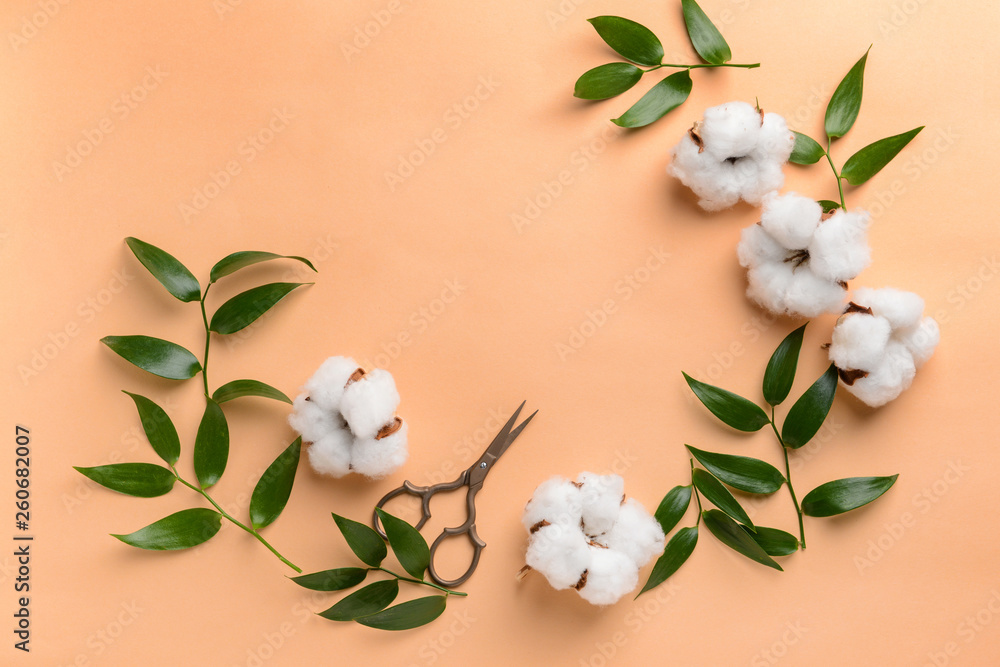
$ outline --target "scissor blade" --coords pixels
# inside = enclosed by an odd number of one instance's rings
[[[519,414],[524,402],[521,405],[508,423],[491,445],[487,451],[496,458],[499,458],[509,447],[525,427],[537,413],[537,410],[533,413],[520,424],[512,430],[506,427],[512,425]],[[504,436],[501,441],[500,436]]]
[[[508,441],[511,430],[527,400],[524,400],[494,438],[486,452],[495,453],[496,448]]]
[[[500,457],[519,435],[524,428],[538,412],[537,410],[530,415],[518,426],[510,433],[505,443],[495,452],[495,456]]]

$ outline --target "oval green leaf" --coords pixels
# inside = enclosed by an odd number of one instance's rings
[[[692,493],[692,486],[676,486],[663,498],[654,515],[665,535],[670,533],[686,512],[689,505]]]
[[[428,567],[430,558],[428,545],[420,533],[412,526],[406,522],[389,514],[380,508],[376,508],[377,513],[384,529],[390,546],[394,554],[406,572],[418,579],[422,579],[424,572]]]
[[[740,431],[749,432],[757,431],[770,422],[768,417],[762,408],[749,400],[731,392],[696,380],[682,372],[690,388],[704,405],[717,417],[726,424]]]
[[[641,79],[643,71],[631,63],[617,62],[599,66],[584,73],[575,83],[574,96],[581,99],[594,100],[601,100],[616,96],[630,89]]]
[[[750,559],[779,571],[783,571],[782,567],[767,554],[761,546],[754,541],[748,532],[724,513],[718,510],[712,509],[703,512],[702,517],[710,531],[725,545]]]
[[[214,392],[212,397],[215,402],[220,404],[240,397],[264,397],[292,404],[292,400],[281,391],[269,385],[259,381],[248,379],[229,381]]]
[[[172,466],[176,463],[180,455],[180,444],[177,432],[170,418],[164,410],[151,400],[143,396],[124,391],[134,401],[146,436],[152,447],[159,457]]]
[[[386,557],[387,553],[386,545],[382,537],[372,528],[364,524],[346,518],[335,514],[331,514],[348,545],[360,560],[371,567],[378,567]]]
[[[694,457],[710,472],[718,479],[732,487],[748,493],[761,494],[770,494],[778,490],[785,481],[780,471],[769,463],[755,458],[702,451],[689,445],[685,445]]]
[[[802,500],[802,510],[804,514],[815,517],[826,517],[841,514],[865,505],[873,501],[885,493],[896,481],[898,474],[885,477],[860,477],[840,479],[823,484],[809,492]]]
[[[787,416],[782,427],[782,440],[786,446],[797,449],[808,443],[821,427],[832,406],[838,383],[838,375],[836,367],[832,363],[821,377],[794,403]]]
[[[119,355],[134,365],[155,375],[169,379],[182,380],[191,378],[201,370],[201,366],[196,357],[188,350],[172,342],[157,338],[139,335],[130,336],[106,336],[100,340]]]
[[[756,534],[745,527],[743,527],[747,534],[770,556],[784,556],[789,555],[798,550],[799,542],[795,536],[785,531],[779,529],[761,526],[757,526]]]
[[[206,407],[196,435],[193,458],[195,472],[200,485],[204,489],[211,487],[219,481],[227,465],[230,441],[228,423],[222,410],[214,400],[206,398]]]
[[[232,298],[222,305],[213,315],[210,326],[211,331],[221,334],[231,334],[239,331],[251,324],[293,290],[300,286],[312,283],[270,283],[246,291]]]
[[[332,569],[294,577],[290,579],[301,587],[316,591],[336,591],[350,588],[364,581],[369,571],[367,568],[357,568],[350,567],[344,568]]]
[[[258,482],[251,496],[249,511],[252,526],[255,530],[265,527],[278,518],[288,501],[294,482],[301,452],[301,437],[295,439],[269,466]]]
[[[183,302],[197,301],[201,298],[200,285],[192,273],[180,262],[170,254],[157,247],[133,237],[127,237],[126,243],[138,259],[161,284],[174,296]]]
[[[729,490],[724,487],[719,480],[706,471],[695,467],[692,472],[692,478],[694,485],[703,496],[717,507],[735,520],[747,526],[751,529],[756,529],[748,515]]]
[[[719,31],[695,0],[682,0],[682,9],[687,31],[694,49],[705,62],[713,64],[721,64],[727,62],[732,58],[731,49]]]
[[[370,627],[383,630],[398,631],[410,629],[422,626],[438,618],[445,611],[447,595],[433,595],[408,601],[371,615],[355,618],[357,623]]]
[[[212,538],[220,530],[222,515],[215,511],[205,508],[194,508],[177,512],[132,533],[125,535],[112,534],[112,536],[129,545],[146,550],[178,550],[196,546]]]
[[[664,551],[655,564],[645,585],[636,597],[657,586],[675,573],[684,562],[688,559],[696,545],[698,537],[698,526],[681,528],[668,543]]]
[[[879,140],[863,148],[849,158],[845,163],[840,176],[845,179],[852,185],[861,185],[876,174],[890,162],[924,127],[922,126],[910,131]]]
[[[689,70],[683,70],[665,78],[654,86],[637,102],[620,117],[611,121],[617,125],[627,128],[637,128],[651,124],[684,102],[689,96],[692,86]]]
[[[661,64],[664,53],[660,40],[645,26],[625,18],[614,16],[599,16],[588,20],[594,27],[603,40],[614,50],[628,60],[642,65],[653,66]]]
[[[851,69],[840,83],[832,95],[827,107],[825,115],[825,131],[829,138],[841,137],[850,130],[858,116],[862,100],[864,73],[868,51],[864,55]]]
[[[792,332],[781,342],[772,355],[766,368],[763,381],[763,395],[769,405],[776,406],[783,402],[788,395],[794,380],[799,355],[804,335],[806,323]]]
[[[212,283],[243,268],[262,262],[279,259],[288,259],[297,260],[316,272],[314,265],[306,258],[295,256],[286,256],[268,252],[258,251],[242,251],[230,254],[215,264],[211,270],[210,279]]]
[[[795,142],[793,150],[789,158],[789,162],[802,165],[807,165],[816,163],[827,154],[820,144],[807,135],[794,131],[795,138]]]
[[[159,465],[147,463],[121,463],[94,467],[73,467],[79,472],[90,479],[105,487],[127,495],[146,498],[162,496],[171,490],[176,480],[173,472]]]
[[[351,621],[362,616],[367,616],[379,612],[391,604],[398,594],[398,579],[390,579],[373,583],[347,596],[328,609],[317,614],[327,619],[335,621]]]

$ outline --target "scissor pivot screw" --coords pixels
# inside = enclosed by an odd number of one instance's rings
[[[483,461],[485,462],[480,463],[480,466],[479,466],[481,469],[485,469],[487,466],[487,462]]]

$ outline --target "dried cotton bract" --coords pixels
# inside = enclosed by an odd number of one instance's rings
[[[795,139],[782,116],[772,113],[765,113],[744,102],[731,102],[705,110],[704,116],[671,151],[671,163],[666,170],[697,193],[701,207],[709,211],[718,211],[732,206],[741,199],[758,206],[766,193],[780,189],[784,182],[782,167],[788,160],[794,147]]]
[[[540,485],[527,505],[521,522],[530,533],[525,563],[543,575],[555,589],[575,588],[586,601],[596,605],[611,605],[637,587],[639,569],[663,551],[664,534],[658,522],[634,499],[625,500],[623,479],[617,475],[598,475],[584,471],[575,482],[559,477],[553,477]]]
[[[870,251],[867,241],[868,213],[860,210],[849,212],[839,209],[831,215],[825,217],[819,204],[811,199],[792,193],[781,195],[771,193],[764,197],[760,222],[743,230],[737,249],[740,264],[748,270],[748,297],[766,309],[780,315],[799,317],[814,317],[822,313],[838,311],[843,305],[847,291],[847,281],[853,279],[870,264]]]
[[[293,412],[288,421],[310,446],[308,452],[310,463],[317,472],[339,478],[352,471],[374,479],[382,477],[396,471],[407,459],[407,424],[395,412],[400,399],[391,374],[380,368],[366,374],[352,358],[332,357],[325,361],[304,386],[304,392],[295,399]]]
[[[940,333],[936,321],[929,317],[922,317],[924,306],[923,299],[912,293],[890,288],[875,289],[861,288],[855,292],[851,303],[834,328],[829,352],[831,361],[837,366],[841,379],[848,390],[869,406],[878,407],[894,399],[910,386],[917,369],[930,358],[940,339]]]

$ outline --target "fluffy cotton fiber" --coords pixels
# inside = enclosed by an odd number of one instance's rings
[[[530,533],[525,563],[545,576],[550,585],[559,590],[574,587],[586,601],[596,605],[612,604],[637,587],[639,569],[663,551],[664,533],[656,520],[635,499],[625,500],[624,482],[619,475],[599,475],[583,472],[575,482],[559,477],[553,477],[540,485],[527,505],[521,521]]]
[[[891,288],[874,289],[860,288],[854,294],[852,302],[833,330],[831,345],[829,351],[831,361],[838,367],[841,379],[848,391],[870,406],[878,407],[896,398],[912,383],[916,370],[931,357],[940,339],[938,325],[933,318],[923,316],[924,302],[918,295]]]
[[[763,197],[763,208],[760,222],[743,230],[737,251],[740,264],[747,269],[748,297],[766,309],[777,314],[798,317],[814,317],[822,313],[839,311],[846,297],[846,281],[854,279],[870,262],[870,252],[867,241],[868,212],[839,210],[825,218],[819,204],[811,199],[792,193],[782,195],[772,192]]]
[[[366,375],[354,360],[346,357],[330,357],[303,386],[304,391],[295,399],[289,423],[310,444],[308,455],[310,463],[317,472],[339,478],[352,471],[372,478],[382,477],[396,471],[407,459],[407,424],[394,414],[400,399],[391,374],[379,368]]]
[[[782,166],[789,158],[794,146],[794,136],[781,116],[773,113],[765,114],[749,104],[737,101],[706,109],[704,116],[671,151],[671,162],[667,169],[668,173],[692,189],[700,198],[699,203],[705,210],[716,211],[730,207],[742,199],[757,206],[766,193],[780,189],[784,181]]]

